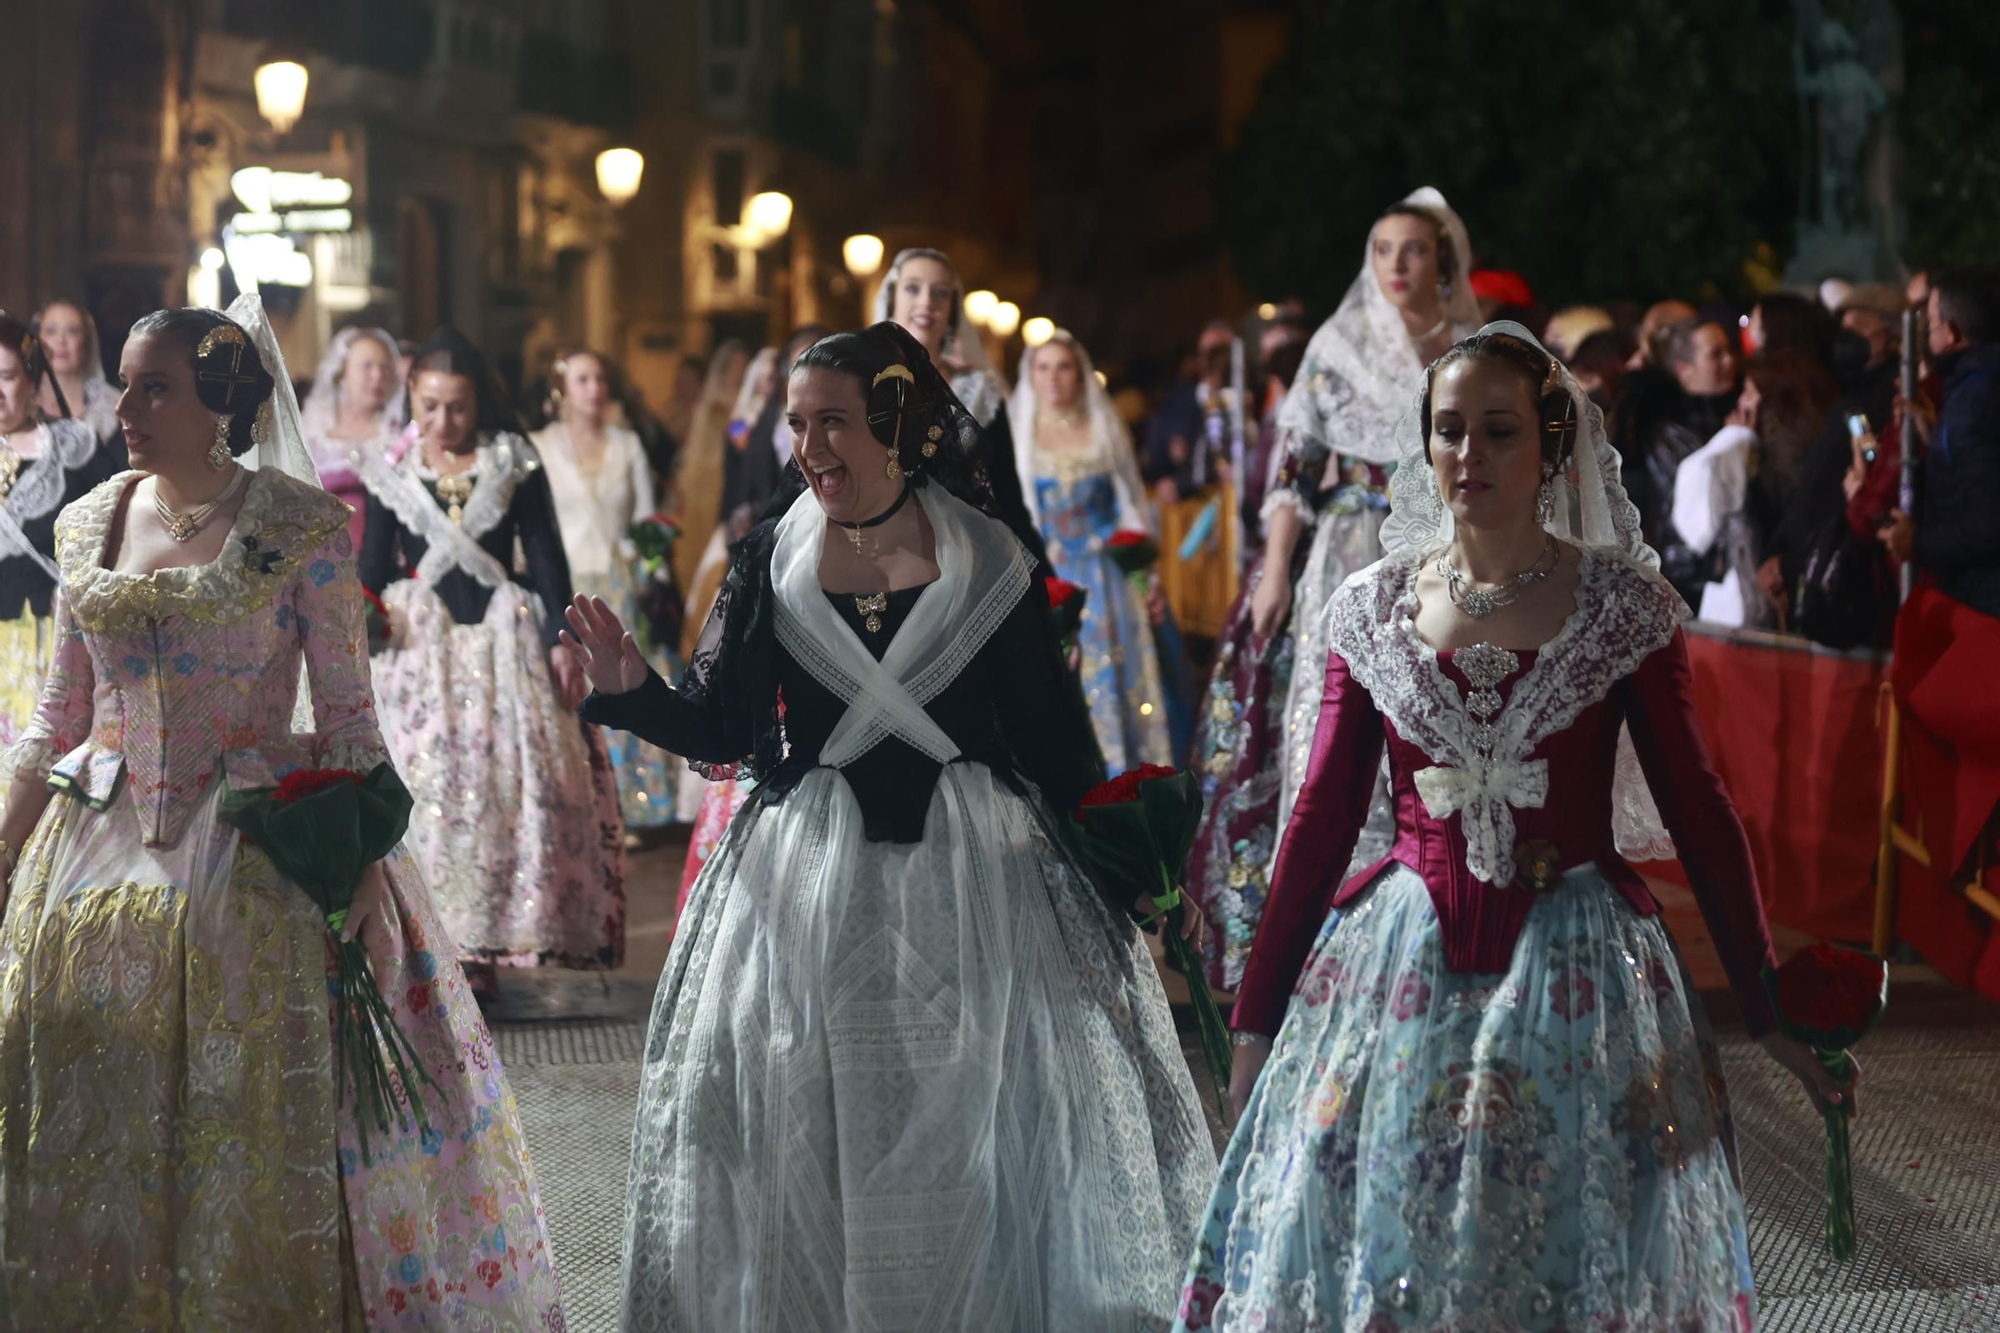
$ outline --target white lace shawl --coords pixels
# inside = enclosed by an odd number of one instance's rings
[[[1568,727],[1585,708],[1606,698],[1614,685],[1670,640],[1688,608],[1658,574],[1616,554],[1585,549],[1581,557],[1574,612],[1516,683],[1510,696],[1489,721],[1480,721],[1415,628],[1417,555],[1393,555],[1350,577],[1331,598],[1327,609],[1329,643],[1395,730],[1436,762],[1413,776],[1415,786],[1434,819],[1461,813],[1470,873],[1489,885],[1510,885],[1515,881],[1513,809],[1539,808],[1548,797],[1547,762],[1528,757],[1542,741]],[[1674,855],[1627,735],[1621,730],[1613,819],[1614,842],[1621,854],[1636,860],[1668,859]],[[1511,667],[1495,670],[1496,682],[1519,668],[1515,654],[1480,644],[1459,652],[1512,660]]]
[[[1372,265],[1372,228],[1359,272],[1342,301],[1309,342],[1299,370],[1278,411],[1276,421],[1281,450],[1303,460],[1318,460],[1336,452],[1379,465],[1396,461],[1404,437],[1414,430],[1411,397],[1425,366],[1401,316],[1381,288]],[[1478,322],[1478,304],[1465,277],[1471,253],[1466,227],[1437,190],[1425,186],[1401,201],[1434,216],[1454,247],[1458,269],[1443,311],[1457,338],[1469,334]],[[1308,499],[1284,488],[1274,488],[1264,503],[1265,519],[1280,505],[1293,506],[1309,524],[1316,514]]]
[[[1024,547],[1004,526],[934,485],[917,493],[934,532],[939,578],[926,589],[878,662],[831,605],[819,582],[820,557],[829,523],[811,492],[801,494],[777,525],[771,569],[776,604],[775,631],[783,648],[848,708],[822,748],[820,761],[835,768],[849,764],[892,734],[941,764],[958,756],[958,747],[924,709],[973,659],[1029,588],[1030,570]]]
[[[518,483],[541,465],[530,443],[517,434],[502,432],[480,442],[476,449],[473,492],[462,508],[461,523],[454,525],[422,482],[421,450],[414,448],[395,465],[379,454],[363,459],[360,474],[363,484],[412,533],[425,539],[426,550],[417,567],[418,579],[434,583],[456,567],[492,590],[510,581],[508,572],[478,541],[501,521],[510,507]]]
[[[0,559],[28,556],[53,580],[60,577],[52,557],[36,549],[21,524],[46,516],[61,503],[66,487],[65,472],[85,465],[98,446],[98,438],[88,425],[74,417],[47,420],[38,427],[39,445],[37,454],[23,463],[12,489],[0,504]]]

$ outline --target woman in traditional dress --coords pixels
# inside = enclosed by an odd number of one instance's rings
[[[1681,602],[1643,540],[1597,409],[1572,376],[1517,323],[1492,324],[1433,363],[1395,480],[1383,559],[1346,579],[1331,601],[1323,704],[1307,778],[1282,842],[1268,908],[1232,1015],[1239,1039],[1231,1097],[1242,1109],[1184,1292],[1182,1329],[1554,1330],[1695,1329],[1749,1333],[1754,1295],[1725,1088],[1700,1005],[1655,901],[1623,856],[1680,856],[1751,1032],[1820,1099],[1842,1095],[1807,1047],[1776,1034],[1761,972],[1774,960],[1745,833],[1705,752],[1692,701]],[[1391,853],[1342,883],[1386,747],[1398,820]]]
[[[411,838],[431,875],[441,916],[482,998],[497,988],[496,965],[612,968],[622,960],[624,936],[623,844],[616,785],[602,737],[570,711],[585,692],[580,668],[557,638],[572,584],[545,469],[535,449],[518,432],[480,352],[454,330],[442,329],[416,352],[409,383],[415,439],[407,453],[378,455],[361,462],[368,503],[360,582],[387,603],[392,641],[373,660],[383,728],[416,801]],[[517,542],[525,557],[526,576],[513,575]]]
[[[1043,564],[1047,563],[1042,537],[1023,492],[1002,379],[991,364],[984,345],[964,310],[965,287],[947,254],[932,248],[909,248],[898,253],[877,290],[874,302],[874,319],[896,322],[916,338],[980,428],[979,457],[998,513]]]
[[[656,512],[651,470],[637,433],[609,421],[610,387],[603,361],[589,350],[573,350],[558,357],[552,370],[555,418],[532,439],[545,469],[574,590],[609,602],[628,622],[638,624],[643,579],[629,529]],[[624,825],[628,831],[658,827],[675,821],[679,764],[669,755],[630,736],[610,742]],[[671,646],[653,644],[648,655],[669,677],[677,674]]]
[[[33,722],[7,757],[0,926],[0,1329],[294,1330],[309,1333],[447,1326],[537,1333],[562,1326],[556,1279],[519,1120],[490,1036],[454,969],[417,860],[402,846],[367,872],[343,931],[363,944],[384,997],[434,1086],[421,1092],[430,1127],[409,1120],[358,1139],[359,1106],[336,1092],[343,1053],[330,1020],[328,924],[319,906],[219,817],[224,798],[304,768],[370,770],[389,757],[376,725],[346,507],[316,487],[281,358],[255,296],[230,311],[168,310],[139,321],[124,348],[119,414],[135,465],[74,503],[56,525],[62,592],[58,655]]]
[[[39,391],[42,414],[52,418],[70,415],[84,421],[100,440],[110,440],[120,432],[114,409],[120,393],[104,375],[101,346],[93,318],[81,304],[61,299],[48,304],[35,316],[35,332],[50,370]]]
[[[1084,694],[1106,768],[1113,775],[1144,764],[1172,764],[1167,717],[1147,595],[1135,592],[1131,579],[1114,562],[1107,542],[1120,529],[1157,537],[1129,433],[1097,379],[1087,353],[1071,334],[1060,330],[1024,357],[1010,417],[1020,425],[1014,440],[1022,493],[1029,499],[1055,574],[1088,592],[1078,638]]]
[[[1189,886],[1216,927],[1209,955],[1211,984],[1233,992],[1240,981],[1261,918],[1272,859],[1312,740],[1325,647],[1322,608],[1345,576],[1377,559],[1388,466],[1395,461],[1397,433],[1424,365],[1477,325],[1477,303],[1463,277],[1470,250],[1464,227],[1437,191],[1426,186],[1386,210],[1372,227],[1360,272],[1333,316],[1314,334],[1278,415],[1281,459],[1263,508],[1267,542],[1229,619],[1197,724],[1191,767],[1204,776],[1204,823],[1189,865]],[[1385,804],[1378,801],[1362,854],[1385,848],[1394,823]],[[1299,537],[1310,526],[1313,541],[1302,547]]]
[[[55,526],[59,510],[125,466],[123,441],[101,440],[84,422],[60,414],[68,400],[57,396],[57,416],[46,417],[37,396],[51,374],[45,349],[22,323],[0,312],[0,746],[15,742],[35,709],[54,648],[53,602],[59,576],[54,559]]]
[[[302,429],[323,486],[355,511],[350,526],[357,551],[361,546],[367,495],[358,471],[364,459],[393,448],[405,415],[398,401],[398,349],[394,338],[384,329],[352,326],[337,333],[323,356],[302,407]]]
[[[889,1331],[1055,1328],[1125,1331],[1164,1327],[1214,1159],[1157,974],[1137,927],[1109,906],[1064,845],[1064,815],[1098,777],[1087,722],[1064,678],[1041,580],[976,481],[978,429],[914,340],[894,324],[825,338],[801,357],[789,380],[797,499],[738,546],[727,586],[680,691],[658,678],[602,602],[577,604],[570,617],[596,688],[584,715],[638,731],[704,765],[752,765],[764,780],[697,881],[656,999],[633,1157],[621,1327],[629,1329]]]
[[[721,556],[727,545],[719,541],[727,437],[733,405],[740,391],[749,363],[749,353],[739,341],[729,340],[721,344],[710,359],[704,385],[679,451],[674,483],[675,507],[682,533],[673,554],[676,583],[687,594],[687,624],[693,627],[681,649],[684,658],[713,598],[713,587],[704,590],[697,573],[709,560],[711,542],[716,542],[714,587],[718,588],[727,561]]]

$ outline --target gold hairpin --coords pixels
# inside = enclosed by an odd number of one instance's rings
[[[218,345],[225,344],[240,346],[247,345],[247,340],[242,330],[232,323],[222,323],[211,329],[203,338],[197,348],[197,358],[204,358],[210,355]]]
[[[885,368],[875,376],[871,384],[871,388],[879,385],[888,379],[900,379],[910,382],[913,386],[915,382],[914,374],[908,366],[900,363],[894,363]]]

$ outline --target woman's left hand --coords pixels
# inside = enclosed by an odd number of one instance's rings
[[[383,862],[377,861],[367,868],[357,889],[341,932],[342,943],[351,942],[358,938],[362,928],[370,918],[380,913],[387,898],[387,883]]]
[[[1858,1119],[1858,1102],[1856,1096],[1860,1074],[1859,1066],[1850,1052],[1847,1056],[1851,1079],[1844,1085],[1822,1066],[1815,1051],[1805,1044],[1780,1033],[1772,1033],[1760,1039],[1760,1043],[1768,1053],[1798,1079],[1817,1108],[1823,1111],[1836,1106],[1845,1106],[1850,1119]]]
[[[1203,938],[1205,920],[1199,906],[1183,892],[1180,904],[1181,916],[1179,935],[1199,948]],[[1149,918],[1159,914],[1154,898],[1148,895],[1141,897],[1135,907],[1144,915]]]

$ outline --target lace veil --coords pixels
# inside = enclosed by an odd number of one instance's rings
[[[1396,445],[1409,407],[1408,387],[1424,369],[1404,320],[1377,281],[1372,260],[1372,226],[1359,272],[1335,312],[1314,335],[1303,356],[1301,373],[1279,409],[1278,425],[1281,436],[1300,436],[1320,443],[1328,450],[1380,465],[1395,461]],[[1455,264],[1444,306],[1444,317],[1453,327],[1468,330],[1479,322],[1478,302],[1466,278],[1472,252],[1466,226],[1437,189],[1426,185],[1399,202],[1434,219],[1450,242]],[[1322,439],[1330,422],[1321,416],[1321,398],[1311,381],[1323,374],[1342,382],[1345,392],[1338,392],[1340,439]]]
[[[1119,490],[1120,527],[1156,531],[1145,499],[1146,493],[1130,433],[1096,374],[1089,353],[1068,330],[1057,330],[1048,342],[1068,347],[1076,361],[1086,402],[1092,450],[1113,473]],[[1039,401],[1032,383],[1032,366],[1036,349],[1030,349],[1021,358],[1015,390],[1008,408],[1014,443],[1014,458],[1024,502],[1032,515],[1036,509],[1036,420]]]
[[[356,325],[343,329],[333,337],[318,364],[311,388],[301,406],[300,417],[302,433],[307,441],[323,441],[329,438],[339,422],[341,383],[349,356],[355,344],[365,338],[375,340],[388,354],[392,370],[400,353],[396,341],[383,329]],[[400,417],[403,390],[392,395],[378,415],[377,428],[378,435]]]
[[[1608,441],[1603,415],[1567,369],[1553,356],[1549,358],[1575,407],[1579,430],[1570,457],[1555,479],[1555,505],[1546,529],[1560,540],[1625,561],[1657,575],[1660,557],[1642,538],[1638,513],[1621,483],[1619,458]],[[1380,533],[1386,556],[1419,559],[1451,542],[1454,530],[1451,512],[1442,504],[1413,407],[1390,489],[1390,510]],[[1669,860],[1676,855],[1626,728],[1621,728],[1614,778],[1613,827],[1615,845],[1624,856],[1637,860]],[[1475,337],[1507,334],[1547,353],[1537,337],[1517,322],[1503,321],[1485,325]]]
[[[1643,540],[1638,512],[1622,485],[1619,457],[1609,442],[1602,413],[1567,368],[1550,355],[1562,388],[1574,404],[1579,429],[1569,458],[1554,480],[1555,502],[1547,530],[1562,541],[1616,555],[1652,570],[1659,569],[1659,555]],[[1399,433],[1403,443],[1390,484],[1391,507],[1380,534],[1385,554],[1423,556],[1453,539],[1453,519],[1440,497],[1422,438],[1417,407],[1426,386],[1420,381],[1416,398],[1405,411],[1409,423]],[[1481,327],[1475,339],[1507,334],[1547,354],[1540,341],[1521,324],[1506,320]]]

